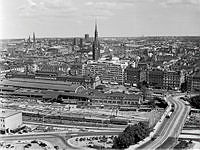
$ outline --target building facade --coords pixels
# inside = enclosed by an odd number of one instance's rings
[[[195,72],[187,77],[187,87],[188,91],[194,91],[195,93],[195,91],[199,92],[200,90],[200,70],[199,72]]]
[[[94,96],[90,96],[91,102],[93,106],[108,106],[113,107],[117,106],[119,107],[123,106],[124,108],[124,106],[128,107],[133,106],[137,106],[141,104],[142,102],[142,95],[141,93],[135,94],[129,94],[118,92],[115,92],[111,93],[107,93],[101,94],[103,93],[92,95]]]
[[[118,84],[123,84],[124,82],[124,69],[126,68],[127,64],[123,64],[119,62],[111,61],[91,61],[86,64],[83,65],[83,75],[86,75],[99,76],[100,80],[105,83]]]
[[[164,71],[160,70],[156,70],[158,69],[154,70],[149,70],[148,73],[148,79],[147,79],[149,86],[153,88],[162,89],[163,87],[163,83]]]
[[[0,131],[3,132],[10,132],[10,130],[13,130],[19,128],[22,124],[22,113],[17,111],[11,110],[1,109],[0,112]]]
[[[124,84],[127,85],[135,86],[139,84],[139,82],[145,81],[146,79],[146,71],[143,71],[139,68],[135,68],[130,65],[129,66],[125,68],[124,73]]]
[[[181,76],[183,76],[181,72],[179,71],[164,71],[163,86],[164,89],[171,90],[175,90],[180,89],[181,83]]]

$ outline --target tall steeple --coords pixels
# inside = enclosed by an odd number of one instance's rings
[[[95,19],[95,38],[94,39],[95,41],[98,40],[98,36],[97,25],[97,21]]]
[[[30,34],[27,41],[29,45],[31,42]]]
[[[33,41],[34,45],[36,41],[35,37],[35,33],[33,31]]]
[[[93,60],[97,61],[100,57],[100,51],[98,37],[97,24],[96,19],[95,22],[95,31],[94,35],[93,48]]]

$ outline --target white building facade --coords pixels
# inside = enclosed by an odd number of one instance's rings
[[[119,84],[123,84],[124,82],[124,69],[128,66],[128,62],[124,62],[117,60],[105,61],[107,60],[101,60],[97,61],[90,61],[86,64],[83,65],[83,75],[89,75],[87,74],[98,76],[102,82],[111,83],[115,84],[115,83]]]
[[[22,112],[12,110],[4,109],[0,109],[0,131],[3,131],[10,132],[8,131],[13,130],[20,127],[22,124]]]

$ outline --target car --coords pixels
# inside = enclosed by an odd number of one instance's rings
[[[7,147],[5,148],[8,148],[12,145],[9,144],[5,146]]]
[[[29,148],[29,146],[27,145],[25,145],[24,148]]]
[[[91,141],[87,144],[93,144],[93,142]]]
[[[32,141],[30,142],[32,143],[38,143],[38,141],[34,140]]]

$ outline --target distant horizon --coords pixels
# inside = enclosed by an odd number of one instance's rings
[[[181,36],[174,35],[176,36],[170,35],[157,35],[159,36],[153,35],[149,35],[145,36],[102,36],[98,38],[138,38],[145,37],[143,38],[148,37],[200,37],[200,35],[179,35]],[[67,39],[74,38],[84,38],[84,36],[75,36],[71,37],[73,36],[69,37],[71,36],[67,37],[68,36],[64,37],[47,37],[49,36],[43,37],[37,37],[36,35],[36,39],[43,39],[47,38],[51,39],[55,38],[62,39],[69,38]],[[28,39],[28,37],[26,38],[2,38],[4,39],[0,38],[0,40],[21,40]],[[95,36],[91,36],[88,38],[92,38]],[[29,37],[32,39],[32,36]]]

